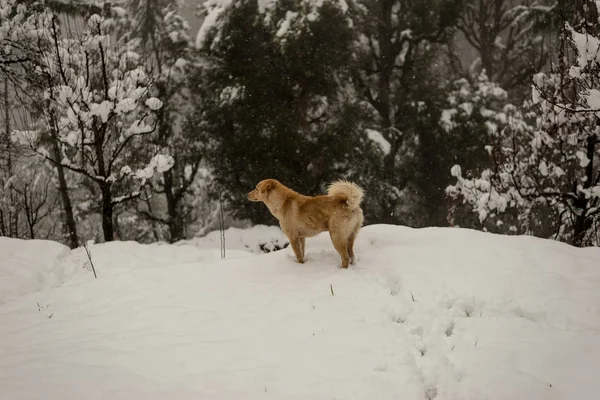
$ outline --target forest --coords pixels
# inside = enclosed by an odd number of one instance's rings
[[[298,192],[311,195],[322,194],[330,181],[347,178],[365,188],[365,224],[391,224],[415,227],[462,227],[509,235],[530,235],[562,241],[579,247],[600,245],[600,0],[217,0],[124,0],[111,2],[48,0],[0,0],[0,236],[28,239],[51,239],[75,248],[89,241],[177,242],[221,228],[278,223],[266,210],[247,201],[246,194],[262,179],[274,177]]]

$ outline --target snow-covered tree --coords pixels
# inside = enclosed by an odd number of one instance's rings
[[[504,89],[516,89],[527,84],[534,73],[541,70],[547,62],[552,43],[544,35],[555,12],[556,0],[522,0],[518,1],[500,0],[466,0],[459,19],[458,28],[468,43],[476,52],[475,61],[466,69],[470,75],[475,77],[484,70],[491,80],[499,83]],[[459,65],[457,69],[462,70],[461,54],[453,54],[453,61]]]
[[[156,199],[151,196],[140,207],[140,212],[153,223],[165,224],[168,228],[170,241],[174,242],[184,238],[186,228],[193,220],[192,210],[185,204],[186,196],[190,192],[203,155],[196,131],[197,123],[190,125],[190,121],[197,114],[196,110],[201,102],[201,91],[196,88],[197,83],[193,76],[198,73],[200,60],[190,36],[190,28],[188,22],[180,14],[181,2],[169,0],[130,0],[123,5],[131,14],[131,36],[140,40],[146,68],[153,74],[153,94],[160,98],[164,105],[157,113],[157,129],[154,144],[172,154],[174,163],[172,168],[164,172],[160,178],[154,181],[152,193],[164,195],[165,211],[157,211],[158,205],[151,205]]]
[[[28,31],[31,27],[24,23],[27,17],[26,13],[27,9],[25,5],[19,3],[15,0],[0,0],[0,68],[3,74],[11,74],[11,65],[21,63],[28,60],[28,55],[24,50],[23,46],[20,40],[27,35]]]
[[[142,186],[157,172],[164,172],[172,166],[172,158],[165,154],[159,154],[159,149],[149,145],[149,138],[155,130],[157,112],[163,103],[149,93],[153,78],[147,74],[138,53],[138,42],[130,40],[119,40],[112,34],[125,16],[120,12],[111,13],[112,19],[94,14],[87,19],[85,29],[81,32],[61,32],[55,15],[46,19],[34,33],[39,51],[35,72],[37,84],[44,88],[44,100],[41,105],[38,134],[26,138],[33,149],[51,163],[81,175],[93,182],[99,192],[104,240],[109,241],[114,239],[114,227],[113,214],[115,206],[140,196]]]
[[[503,216],[512,211],[518,215],[514,228],[520,232],[538,234],[532,221],[550,218],[554,229],[552,237],[580,246],[600,244],[600,39],[596,36],[574,29],[566,23],[561,36],[564,45],[560,64],[555,73],[538,73],[533,80],[532,98],[523,114],[509,104],[499,119],[496,115],[497,128],[487,148],[492,158],[492,166],[477,176],[468,172],[464,173],[458,164],[451,171],[457,179],[457,184],[448,188],[449,194],[463,197],[478,214],[481,221],[492,217],[501,223]],[[592,27],[600,23],[596,18],[590,22]],[[525,116],[533,119],[532,125],[526,123]],[[567,50],[574,50],[575,56],[570,58]]]
[[[12,176],[7,180],[0,179],[0,236],[7,236],[19,238],[38,239],[50,239],[55,238],[56,225],[48,219],[57,212],[59,198],[52,177],[52,171],[45,165],[29,159],[25,162],[17,162],[14,168]]]
[[[438,180],[436,143],[438,134],[436,120],[438,98],[447,74],[446,68],[441,68],[442,62],[439,53],[441,47],[453,39],[461,2],[456,0],[423,0],[415,1],[393,0],[359,0],[349,3],[355,34],[353,79],[357,93],[372,115],[370,130],[372,136],[385,143],[386,150],[380,161],[375,164],[377,178],[371,181],[368,188],[377,202],[371,213],[377,222],[396,223],[400,222],[415,225],[438,223],[435,216],[443,198],[443,184]]]

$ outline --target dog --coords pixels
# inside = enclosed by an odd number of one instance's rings
[[[343,180],[335,181],[329,185],[327,194],[313,197],[300,194],[291,189],[274,179],[266,179],[258,183],[255,189],[247,194],[248,199],[255,202],[263,202],[269,210],[279,221],[282,231],[288,237],[298,263],[304,263],[305,251],[305,239],[325,231],[329,231],[332,242],[341,259],[341,268],[346,268],[355,261],[354,250],[354,242],[363,222],[363,212],[360,205],[364,195],[364,190],[354,183]]]

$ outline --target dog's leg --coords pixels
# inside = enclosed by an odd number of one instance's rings
[[[301,241],[303,240],[300,238],[290,238],[290,243],[295,254],[296,258],[299,263],[304,263],[303,251],[303,247]]]
[[[355,257],[353,249],[354,243],[356,236],[357,231],[353,231],[355,232],[352,232],[348,239],[348,252],[350,260],[350,264],[354,266],[355,261]]]
[[[305,238],[300,238],[301,250],[302,258],[304,261],[305,257]]]
[[[349,263],[350,259],[348,249],[348,238],[344,236],[338,234],[334,234],[330,232],[330,235],[334,246],[341,258],[341,268],[348,268]]]
[[[348,239],[348,248],[350,259],[350,263],[353,265],[355,261],[354,248],[354,243],[359,231],[361,227],[361,223],[360,225],[359,223],[350,235]]]

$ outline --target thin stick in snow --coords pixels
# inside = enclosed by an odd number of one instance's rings
[[[224,218],[222,202],[222,197],[220,194],[219,199],[219,220],[220,228],[221,250],[221,259],[224,259],[226,255],[225,246],[225,237]]]
[[[83,245],[86,251],[87,256],[91,266],[92,270],[94,274],[94,276],[97,280],[97,276],[94,265],[92,261],[91,254],[88,248],[86,243],[83,244]]]

